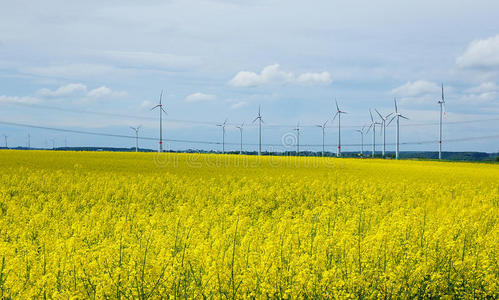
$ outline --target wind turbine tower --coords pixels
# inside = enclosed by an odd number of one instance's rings
[[[240,125],[235,127],[238,128],[240,131],[240,153],[238,154],[242,154],[243,150],[243,130],[244,122]]]
[[[322,157],[324,157],[325,151],[325,129],[328,122],[328,120],[326,120],[323,124],[319,125],[316,125],[316,127],[318,127],[322,129]]]
[[[365,125],[359,130],[355,130],[360,133],[361,137],[361,143],[360,156],[363,157],[363,153],[364,145],[363,139],[365,132],[364,133],[365,129]]]
[[[159,135],[160,133],[159,142],[159,148],[158,152],[163,152],[163,148],[162,127],[162,115],[163,113],[167,114],[165,110],[163,108],[162,102],[162,98],[163,90],[161,90],[161,92],[159,100],[159,104],[152,108],[151,110],[153,110],[157,108],[159,108]]]
[[[3,137],[4,135],[5,144],[5,148],[8,149],[8,136],[4,134]]]
[[[377,109],[375,109],[376,112],[380,117],[382,121],[381,120],[381,125],[383,140],[382,155],[383,159],[385,157],[386,143],[386,127],[388,126],[386,121],[389,116],[393,114],[391,113],[389,114],[384,117],[381,115]]]
[[[135,131],[136,139],[136,143],[135,152],[138,152],[138,137],[139,131],[141,127],[141,125],[140,125],[136,127],[134,127],[130,126],[131,129]]]
[[[340,157],[341,155],[341,114],[345,114],[346,112],[340,110],[340,109],[336,100],[335,98],[336,108],[337,110],[332,120],[333,122],[338,115],[338,140],[337,153],[337,157]]]
[[[372,115],[371,109],[370,111],[369,109],[370,114],[371,122],[369,127],[366,133],[372,128],[373,130],[372,148],[372,156],[374,159],[375,155],[376,149],[375,138],[376,134],[375,128],[376,130],[376,125],[380,125],[380,123],[375,121]]]
[[[443,84],[442,82],[441,91],[441,100],[437,101],[440,106],[440,113],[439,132],[439,160],[443,159],[442,158],[442,126],[443,116],[445,109],[444,90]]]
[[[257,119],[259,122],[259,143],[258,154],[260,157],[261,153],[261,146],[262,142],[261,129],[263,121],[261,113],[261,108],[259,105],[258,113],[257,117],[253,120],[253,124]]]
[[[299,148],[299,142],[300,130],[299,123],[298,121],[296,128],[294,129],[297,133],[297,145],[296,143],[297,147],[296,154],[298,157],[300,153]]]
[[[403,118],[409,120],[409,119],[398,112],[398,109],[396,99],[394,99],[395,109],[395,114],[390,121],[387,126],[396,118],[396,159],[399,159],[399,118]]]
[[[222,154],[226,153],[225,152],[225,127],[227,122],[227,118],[222,124],[217,124],[217,126],[222,128]]]

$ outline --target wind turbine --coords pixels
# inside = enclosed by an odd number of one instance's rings
[[[260,157],[261,153],[261,144],[262,140],[261,135],[261,131],[262,123],[264,123],[261,114],[261,108],[259,105],[258,113],[257,117],[253,120],[253,124],[257,119],[259,122],[259,143],[258,154]]]
[[[384,117],[381,115],[377,109],[375,109],[376,112],[380,117],[382,121],[381,124],[383,140],[382,155],[383,159],[385,157],[386,143],[386,127],[388,126],[386,122],[388,117],[394,113],[391,113],[389,114]]]
[[[222,154],[226,153],[225,152],[225,127],[227,122],[227,118],[222,124],[219,124],[215,125],[222,128]]]
[[[240,153],[238,154],[242,154],[243,150],[242,151],[243,147],[242,145],[243,143],[243,130],[244,122],[240,125],[235,127],[238,128],[240,131]]]
[[[159,104],[153,107],[151,110],[153,110],[157,108],[159,108],[159,120],[160,118],[159,127],[159,131],[160,135],[159,142],[159,148],[158,152],[163,152],[163,147],[162,142],[163,144],[162,133],[162,113],[163,113],[167,114],[165,110],[163,108],[162,102],[162,98],[163,90],[161,90],[161,92],[159,100]]]
[[[140,125],[136,127],[134,127],[130,126],[131,129],[135,131],[136,137],[136,143],[135,152],[138,152],[138,136],[139,130],[141,127],[141,125]]]
[[[296,154],[298,157],[300,152],[299,149],[299,141],[300,131],[300,127],[299,127],[300,125],[298,121],[296,128],[294,129],[297,133],[297,145],[296,143],[297,147]]]
[[[441,100],[437,101],[440,106],[440,114],[439,133],[439,160],[443,159],[442,158],[442,124],[443,116],[445,109],[444,90],[443,84],[442,82],[441,93]]]
[[[3,137],[4,135],[5,144],[5,148],[8,149],[8,136],[4,134]]]
[[[399,119],[400,117],[405,119],[409,120],[409,119],[398,112],[398,109],[396,99],[394,99],[395,109],[395,114],[390,121],[387,126],[396,118],[396,159],[399,159]]]
[[[338,140],[337,153],[337,157],[341,156],[341,114],[345,114],[346,112],[340,110],[337,102],[335,98],[336,108],[337,110],[332,120],[333,122],[335,119],[337,115],[338,117]]]
[[[30,134],[28,134],[27,137],[28,137],[27,142],[27,148],[30,149],[31,148],[30,145]]]
[[[325,149],[325,129],[327,124],[329,120],[326,120],[323,124],[319,125],[316,125],[316,127],[318,127],[322,129],[322,157],[324,157]]]
[[[361,134],[361,147],[360,156],[363,157],[363,152],[364,146],[363,137],[365,133],[364,131],[365,129],[365,125],[359,130],[355,130]]]
[[[376,150],[375,147],[375,135],[376,137],[375,131],[376,125],[380,125],[380,123],[375,121],[372,115],[371,109],[369,110],[370,114],[371,122],[369,127],[366,133],[372,128],[373,129],[373,133],[372,150],[372,156],[374,159]]]

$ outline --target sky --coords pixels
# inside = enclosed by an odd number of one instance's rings
[[[383,115],[393,112],[396,97],[400,112],[409,119],[400,121],[401,150],[437,151],[439,108],[442,82],[445,90],[444,151],[499,151],[499,1],[344,1],[246,0],[94,1],[20,1],[2,2],[0,12],[0,135],[6,135],[8,147],[26,146],[29,134],[31,147],[76,146],[131,147],[136,143],[133,138],[82,134],[21,126],[26,125],[94,133],[134,137],[135,133],[129,126],[140,126],[140,147],[157,149],[159,111],[150,109],[156,105],[163,89],[165,148],[175,150],[188,149],[221,150],[222,128],[216,125],[228,120],[225,133],[226,150],[239,150],[240,130],[234,126],[243,123],[244,150],[257,150],[258,130],[254,121],[260,105],[264,122],[262,132],[263,150],[295,150],[296,126],[300,125],[300,149],[318,151],[322,148],[322,130],[317,125],[328,121],[325,133],[326,150],[335,151],[338,138],[338,119],[333,120],[336,98],[341,110],[348,112],[341,117],[343,151],[359,151],[361,138],[357,130],[370,123],[369,108],[379,121],[375,108]],[[387,150],[394,150],[395,121],[386,128]],[[365,144],[371,143],[373,135],[370,131],[364,137]],[[376,144],[382,140],[377,128]]]

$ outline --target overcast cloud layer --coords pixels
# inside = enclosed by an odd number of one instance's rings
[[[402,129],[402,142],[429,141],[437,139],[438,100],[441,96],[441,83],[444,83],[446,100],[445,139],[498,135],[499,125],[499,1],[420,1],[409,3],[398,1],[254,1],[180,0],[139,2],[135,1],[91,1],[78,2],[58,1],[13,1],[2,3],[0,13],[0,121],[119,134],[132,134],[129,126],[143,125],[142,136],[157,137],[157,112],[149,109],[158,102],[161,89],[168,114],[165,118],[165,137],[175,139],[219,142],[221,130],[214,125],[228,119],[230,124],[246,123],[245,143],[257,143],[257,131],[252,123],[260,104],[265,122],[264,143],[279,145],[284,134],[299,122],[304,125],[302,144],[320,144],[321,131],[315,126],[332,117],[334,97],[348,114],[343,117],[345,144],[357,144],[360,139],[355,130],[369,121],[369,107],[388,113],[393,110],[393,97],[398,99],[400,108],[409,118]],[[132,140],[46,131],[0,124],[0,133],[8,136],[9,146],[25,145],[28,132],[32,137],[31,146],[48,147],[53,139],[62,147],[64,139],[69,145],[132,146]],[[499,151],[499,140],[495,138],[443,144],[446,150]],[[227,128],[228,149],[238,149],[239,131],[232,125]],[[172,149],[198,148],[219,150],[220,146],[191,143],[169,143]],[[403,145],[402,150],[437,150],[437,144]],[[333,152],[337,132],[332,126],[327,132],[327,142]],[[143,141],[143,147],[156,148],[155,141]],[[394,129],[389,127],[387,140],[393,140]],[[357,151],[357,146],[346,146],[345,151]],[[256,145],[247,145],[248,150],[256,150]],[[314,145],[302,149],[320,150]]]

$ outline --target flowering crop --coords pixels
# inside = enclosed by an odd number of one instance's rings
[[[0,298],[171,298],[176,297],[199,298],[422,298],[452,296],[464,298],[499,297],[498,240],[499,168],[492,164],[314,158],[266,157],[226,155],[29,151],[0,151]]]

